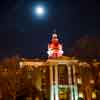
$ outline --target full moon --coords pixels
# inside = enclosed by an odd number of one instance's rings
[[[40,16],[44,15],[45,11],[43,6],[37,6],[35,9],[35,13],[39,16]]]

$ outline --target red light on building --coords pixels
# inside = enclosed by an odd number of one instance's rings
[[[47,51],[49,58],[54,58],[62,56],[63,52],[62,47],[63,49],[61,42],[60,44],[58,37],[56,36],[58,35],[54,33],[52,36],[51,43],[48,44],[48,53]]]

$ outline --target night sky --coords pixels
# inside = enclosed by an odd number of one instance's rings
[[[0,0],[0,51],[3,56],[5,51],[5,55],[10,53],[13,52],[19,52],[21,55],[26,56],[44,56],[46,55],[45,51],[46,53],[48,42],[48,35],[53,32],[54,29],[56,29],[62,40],[64,45],[65,55],[67,55],[67,48],[68,48],[72,47],[74,42],[81,37],[85,35],[91,35],[98,36],[100,31],[100,17],[99,9],[100,11],[100,2],[96,2],[96,0]],[[32,8],[39,3],[42,3],[45,7],[47,11],[46,15],[42,19],[36,18],[33,12]]]

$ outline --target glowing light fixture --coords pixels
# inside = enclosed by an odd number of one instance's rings
[[[84,98],[84,96],[82,92],[79,92],[79,96],[80,98]]]
[[[77,81],[78,84],[82,84],[82,82],[81,78],[78,78]]]
[[[96,99],[96,93],[94,92],[92,92],[92,99]]]
[[[90,80],[90,83],[93,84],[96,82],[94,80]]]

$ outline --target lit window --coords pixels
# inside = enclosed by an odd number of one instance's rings
[[[82,79],[80,78],[78,78],[77,81],[78,84],[82,84]]]
[[[96,93],[94,92],[92,92],[92,99],[96,99]]]
[[[94,84],[95,83],[94,80],[90,80],[90,84]]]
[[[44,74],[46,71],[46,69],[44,69],[43,72]]]
[[[23,66],[23,62],[20,62],[19,64],[21,69]]]
[[[79,92],[79,98],[84,98],[84,96],[82,92]]]

